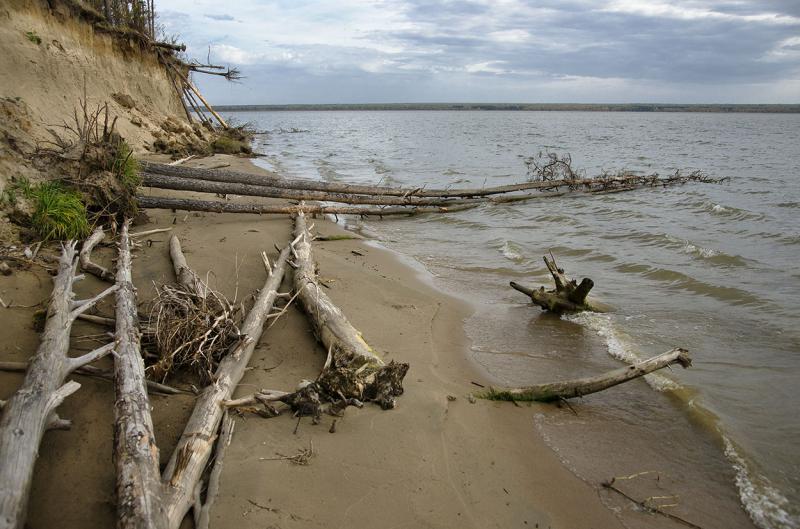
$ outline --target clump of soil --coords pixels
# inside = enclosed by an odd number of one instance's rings
[[[162,122],[161,129],[154,133],[155,139],[151,147],[154,152],[168,154],[177,159],[191,155],[208,156],[214,154],[227,154],[248,156],[252,154],[251,142],[253,134],[252,129],[246,125],[230,127],[226,129],[212,129],[208,126],[198,123],[189,124],[170,117]]]

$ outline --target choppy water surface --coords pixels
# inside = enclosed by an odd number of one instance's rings
[[[731,177],[725,185],[698,184],[592,197],[568,197],[481,208],[448,215],[377,221],[356,221],[386,245],[421,261],[443,288],[473,301],[479,309],[467,324],[475,359],[501,384],[519,385],[589,374],[681,346],[691,349],[695,363],[693,369],[649,377],[648,383],[633,383],[580,401],[577,416],[568,412],[536,417],[536,425],[576,472],[593,481],[655,469],[661,473],[658,492],[680,491],[679,509],[713,526],[725,518],[712,507],[741,499],[757,526],[781,528],[800,528],[800,421],[797,417],[800,381],[800,141],[800,115],[523,112],[418,112],[254,112],[235,114],[240,120],[253,122],[271,134],[259,137],[260,163],[285,175],[342,181],[430,187],[495,185],[525,178],[523,158],[544,149],[572,153],[574,164],[593,176],[602,169],[626,168],[645,172],[701,169],[714,177]],[[612,313],[553,318],[526,304],[524,297],[508,287],[508,280],[531,284],[550,284],[541,256],[550,250],[569,273],[595,279],[594,296],[616,307]]]

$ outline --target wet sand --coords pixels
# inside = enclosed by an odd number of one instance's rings
[[[467,359],[463,320],[470,315],[470,307],[433,289],[394,254],[359,240],[314,242],[315,257],[330,295],[374,348],[389,358],[412,364],[397,409],[384,412],[375,406],[348,410],[330,434],[331,416],[315,427],[307,417],[298,422],[287,415],[268,420],[249,415],[238,419],[221,478],[221,493],[212,511],[213,527],[451,527],[520,527],[605,528],[622,527],[615,515],[603,506],[595,489],[572,475],[536,432],[534,417],[543,407],[469,400],[482,376]],[[79,377],[84,387],[61,406],[60,414],[73,420],[71,432],[48,432],[42,445],[29,510],[29,527],[112,527],[114,502],[111,450],[113,392],[110,383]],[[258,253],[265,249],[271,256],[290,239],[291,222],[283,217],[150,211],[150,222],[133,231],[171,226],[182,242],[189,264],[225,295],[243,300],[263,284],[265,274]],[[262,388],[290,390],[302,379],[316,377],[326,357],[300,310],[294,305],[262,337],[237,396]],[[168,234],[156,234],[136,253],[133,271],[141,302],[152,297],[153,282],[174,281],[167,248]],[[153,397],[152,404],[162,462],[166,462],[195,400],[188,396]],[[5,309],[0,360],[25,360],[35,351],[39,339],[30,325],[33,308]],[[0,279],[0,293],[4,300],[27,305],[46,298],[51,284],[45,272],[34,268]],[[272,457],[292,454],[313,444],[315,455],[306,467]],[[94,347],[78,336],[106,331],[81,322],[72,333],[76,349]],[[1,398],[7,397],[17,386],[22,375],[0,373]],[[344,232],[329,220],[315,219],[316,231],[325,236]],[[79,285],[79,295],[99,290],[100,282],[91,277]],[[110,266],[114,251],[107,247],[97,252],[96,260]],[[229,159],[233,169],[256,170],[248,160]],[[188,165],[217,166],[221,157],[190,161]],[[109,302],[99,312],[111,314]]]

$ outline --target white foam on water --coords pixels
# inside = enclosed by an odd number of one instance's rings
[[[501,248],[501,252],[505,258],[514,261],[518,261],[523,259],[522,251],[520,247],[514,243],[510,241],[505,241]]]
[[[615,326],[611,315],[592,312],[581,312],[581,313],[561,316],[565,320],[582,325],[594,331],[605,340],[607,351],[613,357],[626,363],[632,364],[643,359],[634,352],[633,341]],[[643,377],[655,391],[665,391],[679,389],[680,385],[669,378],[658,373],[651,373]]]
[[[719,204],[713,204],[712,208],[711,206],[711,211],[715,213],[725,213],[729,211],[727,208]]]
[[[739,492],[741,502],[752,520],[760,529],[800,529],[800,517],[792,515],[787,510],[790,501],[781,494],[779,490],[772,485],[767,478],[754,471],[745,458],[740,455],[732,441],[723,434],[726,456],[732,464],[736,474],[735,482]]]

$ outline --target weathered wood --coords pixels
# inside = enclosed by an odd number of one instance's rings
[[[229,194],[293,200],[311,200],[352,204],[394,206],[449,206],[459,204],[466,204],[477,203],[481,199],[454,199],[382,196],[350,194],[308,190],[297,190],[231,182],[219,182],[170,176],[144,172],[140,174],[143,179],[143,185],[156,188],[219,194]]]
[[[180,242],[176,235],[172,235],[169,243],[170,255],[175,273],[177,282],[192,292],[204,298],[208,295],[208,287],[188,265],[182,250]]]
[[[143,171],[148,173],[218,182],[237,183],[278,188],[335,193],[383,196],[443,198],[467,198],[509,193],[537,189],[556,189],[560,187],[587,185],[592,179],[576,181],[536,181],[490,187],[478,188],[427,189],[423,187],[415,188],[407,188],[328,182],[306,179],[295,179],[281,177],[275,174],[258,174],[227,170],[214,170],[206,168],[178,167],[151,162],[142,162]]]
[[[118,289],[116,295],[116,352],[114,364],[115,396],[114,460],[116,468],[117,524],[118,529],[166,529],[166,518],[161,499],[161,485],[159,469],[159,451],[156,443],[145,379],[145,369],[141,354],[136,295],[131,276],[132,264],[128,231],[129,221],[123,224],[120,236],[116,278]]]
[[[541,384],[523,388],[491,389],[481,397],[496,400],[521,401],[538,401],[545,402],[578,397],[598,392],[645,375],[671,365],[678,364],[685,368],[691,367],[691,359],[687,350],[678,348],[645,360],[595,376],[553,383]]]
[[[79,256],[80,267],[82,271],[90,273],[105,281],[114,282],[114,274],[107,269],[94,263],[91,259],[91,254],[95,246],[103,240],[104,236],[104,232],[102,227],[97,227],[91,235],[83,243]]]
[[[27,505],[35,463],[42,438],[57,408],[65,398],[79,389],[81,385],[74,381],[64,382],[71,372],[111,351],[107,346],[102,354],[96,350],[80,357],[70,358],[68,354],[71,328],[77,316],[117,288],[112,286],[103,293],[73,309],[73,284],[76,280],[75,269],[77,265],[76,243],[70,242],[63,247],[48,308],[47,318],[39,347],[31,362],[21,386],[7,402],[0,419],[0,529],[24,528]]]
[[[87,376],[101,379],[113,382],[114,377],[113,372],[107,371],[91,365],[84,365],[74,370],[72,374]],[[179,389],[147,379],[146,384],[149,392],[166,395],[191,394],[191,392]],[[30,365],[26,362],[16,362],[4,361],[0,363],[0,371],[25,373]]]
[[[301,401],[307,397],[300,393],[320,392],[346,399],[356,399],[360,401],[374,401],[385,409],[394,408],[397,396],[403,393],[402,381],[408,369],[408,364],[392,362],[387,366],[364,339],[362,335],[349,321],[339,307],[334,304],[318,283],[315,265],[313,260],[311,243],[313,237],[307,224],[304,212],[300,211],[295,216],[295,235],[297,242],[295,249],[294,287],[298,300],[306,313],[317,338],[330,353],[325,367],[316,381],[301,392],[295,392]],[[282,399],[294,407],[296,405]]]
[[[388,216],[409,216],[433,213],[449,213],[471,209],[480,204],[468,204],[445,207],[403,207],[369,208],[353,206],[339,206],[305,205],[301,206],[264,204],[242,204],[227,202],[177,198],[157,197],[137,195],[138,207],[154,209],[168,209],[225,213],[269,214],[292,215],[302,211],[307,214],[352,215],[379,217]]]
[[[232,437],[235,423],[230,413],[225,410],[216,445],[214,463],[209,476],[205,501],[199,509],[199,513],[196,516],[196,525],[195,529],[209,529],[210,519],[210,512],[213,505],[219,492],[219,485],[226,452]]]
[[[544,261],[553,278],[556,289],[548,291],[543,287],[536,289],[530,288],[511,281],[509,286],[529,296],[534,304],[539,305],[542,309],[557,313],[585,311],[589,310],[601,312],[600,307],[593,306],[588,300],[588,295],[594,284],[590,278],[584,278],[579,285],[575,280],[569,279],[557,265],[553,257],[543,256]]]
[[[156,47],[161,48],[168,49],[174,51],[186,52],[186,44],[178,44],[166,42],[160,42],[152,41],[151,44]]]
[[[246,338],[234,351],[221,360],[214,376],[215,382],[207,387],[198,398],[191,416],[162,475],[164,487],[164,506],[167,513],[169,529],[178,529],[187,512],[194,504],[194,492],[213,450],[214,440],[225,410],[223,403],[229,400],[242,377],[263,331],[263,326],[278,294],[292,246],[288,245],[280,254],[273,267],[253,306],[247,316],[241,330]]]

